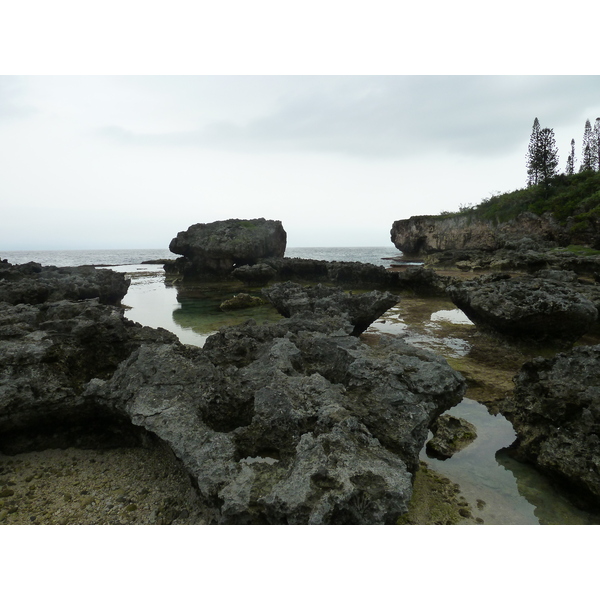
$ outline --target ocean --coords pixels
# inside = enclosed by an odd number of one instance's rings
[[[5,259],[14,264],[21,264],[33,261],[45,266],[53,265],[58,267],[87,265],[106,266],[134,265],[151,260],[175,259],[179,257],[166,249],[135,249],[131,250],[91,250],[39,251],[0,251],[0,259]],[[393,261],[401,259],[402,253],[393,246],[385,247],[326,247],[288,248],[285,253],[285,257],[291,257],[335,261],[355,261],[385,266],[389,266]]]

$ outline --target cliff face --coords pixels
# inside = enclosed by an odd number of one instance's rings
[[[540,216],[527,212],[512,220],[499,224],[478,218],[470,213],[466,213],[447,217],[441,216],[415,216],[408,219],[395,221],[390,232],[391,240],[398,249],[408,256],[417,256],[441,251],[456,250],[481,250],[494,251],[520,240],[525,237],[545,243],[564,244],[567,240],[566,231],[548,214]]]

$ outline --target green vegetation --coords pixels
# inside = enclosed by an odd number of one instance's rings
[[[563,174],[557,175],[538,185],[531,185],[523,189],[493,196],[472,207],[462,207],[457,213],[443,213],[444,218],[463,214],[497,223],[501,223],[515,218],[523,212],[530,212],[540,215],[550,211],[561,225],[565,225],[570,216],[575,221],[571,226],[571,233],[586,229],[591,223],[600,222],[600,171],[585,170],[579,173],[569,175]]]
[[[557,248],[556,251],[559,252],[568,252],[584,256],[591,256],[600,255],[600,250],[595,250],[591,248],[584,246],[575,245],[571,245],[565,248]]]

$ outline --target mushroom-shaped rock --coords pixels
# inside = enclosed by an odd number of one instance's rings
[[[237,267],[244,265],[254,265],[260,258],[283,257],[286,247],[287,235],[280,221],[260,219],[249,220],[233,219],[204,224],[200,223],[190,226],[187,231],[181,232],[171,241],[169,248],[173,253],[183,255],[183,259],[177,259],[174,269],[187,276],[214,275],[221,276],[228,275]]]

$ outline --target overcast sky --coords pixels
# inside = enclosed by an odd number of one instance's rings
[[[579,157],[585,120],[600,117],[600,76],[24,76],[1,76],[0,81],[0,205],[0,250],[111,248],[165,248],[177,233],[195,223],[234,218],[280,219],[288,235],[288,246],[389,246],[389,231],[394,220],[458,209],[460,205],[475,204],[496,191],[510,191],[526,184],[525,155],[534,118],[554,129],[563,171],[572,137]]]

